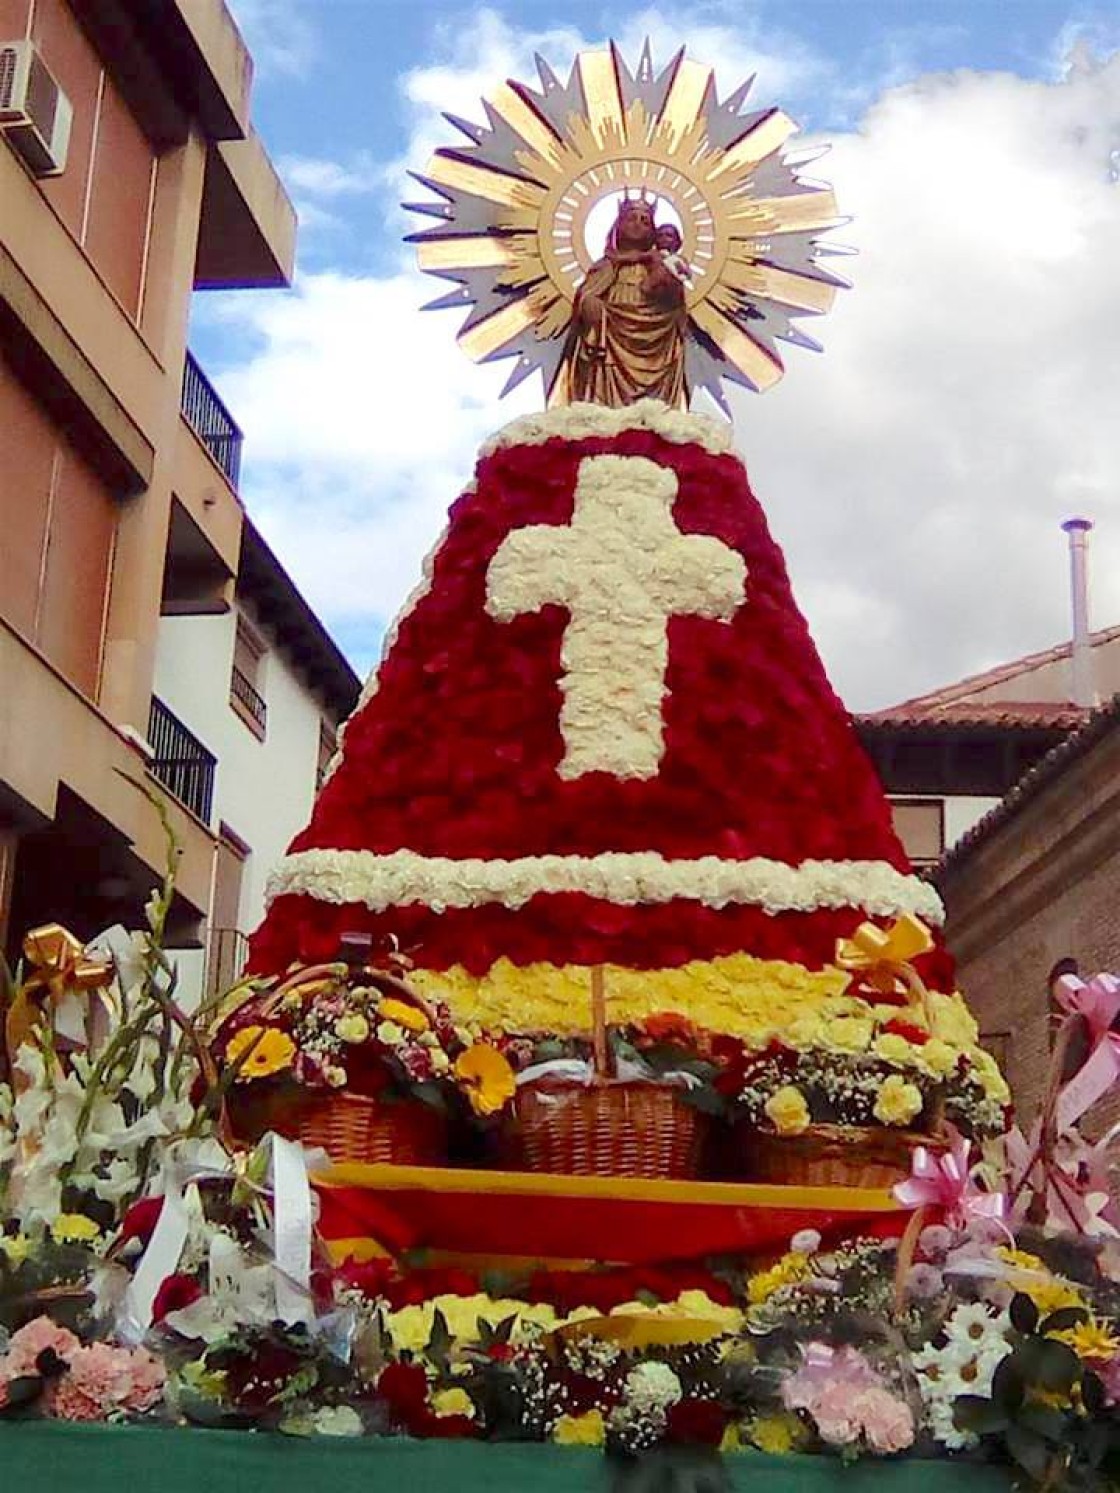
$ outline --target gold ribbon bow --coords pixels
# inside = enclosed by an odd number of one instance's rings
[[[103,990],[111,984],[114,974],[112,963],[86,958],[82,943],[60,924],[47,924],[32,930],[24,937],[23,952],[31,971],[20,986],[7,1012],[4,1036],[13,1088],[20,1093],[29,1081],[15,1067],[20,1048],[33,1040],[43,1021],[43,1005],[57,1006],[71,992]],[[42,991],[46,1000],[37,997]]]
[[[112,982],[114,970],[110,962],[85,958],[84,945],[61,924],[47,924],[32,930],[24,937],[23,955],[33,970],[23,987],[28,994],[40,989],[45,990],[51,1002],[56,1004],[69,992],[104,988]]]
[[[927,926],[913,914],[903,913],[886,930],[869,921],[860,925],[851,938],[837,940],[836,963],[842,968],[857,975],[883,997],[906,993],[917,1004],[926,1007],[927,991],[913,967],[913,960],[934,949],[934,941]]]

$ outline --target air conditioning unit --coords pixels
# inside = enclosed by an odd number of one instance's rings
[[[72,106],[33,44],[27,40],[0,43],[0,128],[34,174],[42,177],[59,175],[65,168],[72,121]]]

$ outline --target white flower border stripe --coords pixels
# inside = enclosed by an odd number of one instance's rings
[[[549,855],[511,860],[455,859],[423,856],[407,849],[380,856],[369,851],[314,849],[289,854],[269,877],[268,898],[297,894],[339,905],[362,904],[376,912],[417,903],[439,912],[496,903],[515,910],[540,893],[579,893],[621,905],[661,904],[680,898],[717,908],[738,904],[754,904],[773,914],[857,907],[872,915],[888,917],[909,911],[932,924],[942,924],[945,913],[936,890],[924,880],[877,861],[806,861],[796,866],[764,858],[730,860],[713,857],[671,861],[654,852],[607,853],[590,857]]]

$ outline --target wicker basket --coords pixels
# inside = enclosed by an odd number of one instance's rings
[[[912,1153],[917,1146],[939,1148],[941,1142],[928,1135],[879,1127],[852,1127],[822,1124],[812,1126],[799,1135],[777,1136],[737,1126],[738,1151],[747,1180],[803,1187],[891,1188],[910,1175]]]
[[[439,1165],[447,1159],[447,1124],[445,1114],[420,1100],[406,1099],[387,1102],[377,1098],[346,1093],[288,1092],[266,1098],[232,1096],[231,1119],[236,1134],[245,1141],[256,1142],[270,1129],[310,1147],[322,1147],[335,1163],[351,1162],[364,1164]]]
[[[634,1176],[667,1179],[687,1179],[699,1175],[709,1117],[687,1104],[676,1087],[645,1082],[599,1079],[589,1084],[549,1082],[525,1085],[519,1089],[503,1134],[502,1163],[512,1169],[568,1175]]]

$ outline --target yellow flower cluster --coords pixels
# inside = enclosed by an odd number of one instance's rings
[[[1082,1292],[1068,1281],[1055,1276],[1038,1256],[1022,1250],[1002,1247],[996,1251],[998,1257],[1012,1267],[1008,1282],[1012,1289],[1029,1297],[1042,1315],[1071,1307],[1084,1307],[1086,1303]]]
[[[97,1239],[101,1232],[100,1226],[93,1220],[83,1214],[70,1214],[64,1213],[56,1216],[52,1222],[50,1230],[52,1238],[59,1243],[86,1243]]]
[[[779,1412],[770,1415],[758,1416],[748,1422],[746,1429],[751,1444],[759,1450],[772,1455],[788,1455],[806,1443],[805,1429],[795,1415],[785,1412]]]
[[[602,1312],[592,1307],[580,1307],[565,1315],[544,1303],[529,1303],[513,1298],[493,1298],[481,1292],[472,1296],[440,1295],[424,1303],[402,1307],[386,1316],[386,1327],[396,1352],[422,1353],[430,1339],[436,1311],[441,1313],[454,1343],[466,1345],[478,1343],[481,1322],[493,1326],[514,1317],[513,1342],[517,1342],[563,1327],[602,1318]],[[715,1328],[714,1334],[700,1330],[697,1341],[720,1335],[734,1336],[742,1331],[745,1317],[741,1309],[716,1302],[702,1291],[694,1289],[681,1292],[675,1301],[650,1304],[636,1300],[620,1304],[609,1312],[609,1320],[632,1319],[650,1323],[655,1341],[659,1324],[676,1322],[688,1327]]]
[[[788,1084],[778,1089],[767,1101],[764,1107],[766,1114],[780,1135],[796,1135],[805,1131],[810,1125],[810,1111],[803,1092],[794,1085]]]
[[[896,1014],[924,1028],[923,1014],[874,1005],[847,993],[851,976],[836,966],[813,972],[795,963],[759,959],[742,953],[671,968],[641,971],[609,965],[604,969],[611,1021],[619,1025],[670,1012],[683,1013],[696,1027],[737,1037],[760,1047],[777,1037],[800,1051],[813,1049],[850,1055],[868,1053],[939,1080],[952,1072],[964,1054],[990,1101],[1007,1104],[1011,1094],[994,1060],[979,1047],[977,1025],[959,994],[930,993],[930,1041],[918,1046],[880,1028]],[[590,1017],[590,971],[584,966],[540,963],[519,968],[503,957],[479,978],[458,965],[446,971],[415,971],[410,978],[423,995],[447,1002],[457,1022],[486,1030],[512,1033],[546,1031],[561,1037],[587,1034]]]
[[[919,1114],[923,1106],[922,1092],[913,1084],[908,1082],[898,1074],[891,1074],[884,1081],[876,1098],[873,1111],[875,1118],[884,1125],[905,1126]]]
[[[809,1272],[811,1256],[797,1251],[791,1251],[778,1260],[772,1267],[751,1277],[747,1287],[748,1299],[753,1306],[762,1305],[781,1288],[802,1281]]]
[[[553,1427],[552,1436],[553,1441],[560,1445],[597,1447],[603,1445],[605,1438],[605,1422],[601,1410],[592,1410],[579,1415],[562,1415]]]

